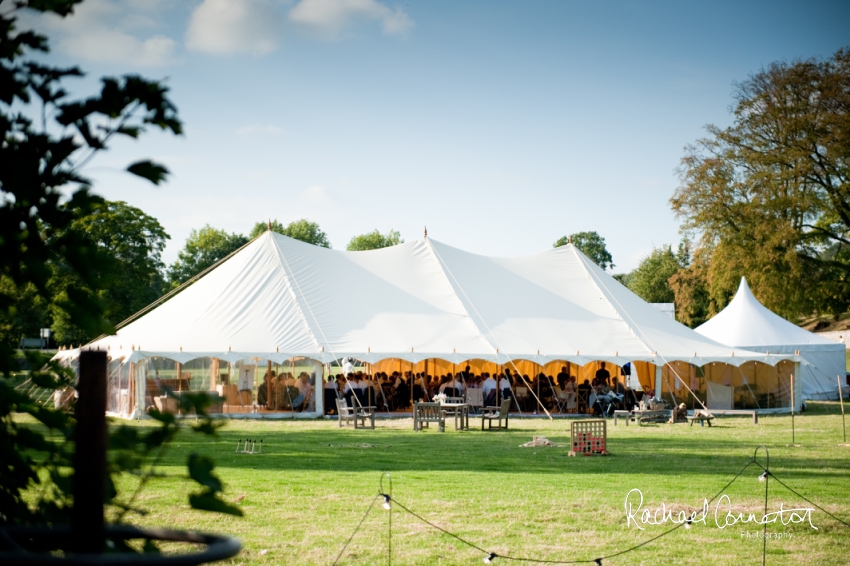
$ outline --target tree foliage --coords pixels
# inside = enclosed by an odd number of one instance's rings
[[[379,249],[397,245],[405,241],[401,238],[399,232],[391,229],[384,236],[377,229],[368,233],[352,237],[347,247],[347,251],[361,251]]]
[[[604,238],[594,231],[587,231],[573,234],[570,237],[564,236],[557,240],[553,245],[555,248],[566,245],[571,240],[574,245],[600,267],[603,269],[607,269],[615,267],[612,257],[607,249]]]
[[[207,225],[199,230],[192,230],[182,250],[178,253],[178,257],[168,270],[168,277],[171,287],[177,287],[229,255],[250,241],[241,234],[231,234]]]
[[[79,237],[87,242],[110,260],[101,266],[101,277],[107,283],[105,287],[93,293],[104,307],[104,315],[110,324],[115,325],[154,301],[161,296],[164,288],[163,265],[161,255],[169,236],[156,219],[124,202],[105,201],[94,206],[92,211],[75,219],[69,229],[78,233]],[[53,299],[51,306],[53,318],[52,326],[55,339],[60,343],[78,342],[83,343],[93,338],[74,322],[61,307],[62,301],[67,300],[66,288],[71,284],[83,285],[75,275],[55,267],[49,285]]]
[[[684,262],[678,272],[671,276],[668,281],[670,288],[673,292],[676,309],[676,317],[679,322],[693,328],[699,326],[711,316],[719,311],[712,302],[708,291],[706,274],[707,264],[698,252],[692,261]]]
[[[724,129],[708,125],[708,136],[687,147],[679,172],[681,183],[671,200],[672,208],[684,222],[684,228],[699,235],[698,246],[701,276],[714,309],[721,309],[733,295],[741,276],[746,276],[756,294],[767,307],[789,318],[816,312],[842,312],[850,306],[850,100],[850,51],[842,48],[829,59],[774,63],[735,86],[734,125]]]
[[[51,302],[88,336],[111,331],[109,302],[102,299],[119,269],[132,261],[142,261],[128,277],[149,276],[158,269],[161,241],[166,236],[144,217],[129,218],[136,226],[125,235],[120,228],[112,235],[106,225],[128,221],[128,207],[106,202],[91,193],[89,182],[79,170],[116,137],[137,138],[149,125],[179,135],[183,129],[163,84],[134,75],[102,79],[99,93],[72,101],[62,82],[83,75],[79,68],[50,68],[32,58],[33,52],[48,52],[47,38],[30,30],[17,31],[18,12],[26,8],[63,17],[71,13],[80,0],[19,0],[0,12],[0,176],[0,328],[14,327],[24,305]],[[21,359],[7,342],[1,342],[0,355],[0,525],[69,523],[75,422],[73,416],[46,406],[18,385]],[[115,427],[110,434],[109,478],[105,496],[118,521],[135,509],[135,496],[123,497],[116,490],[118,475],[127,470],[146,481],[154,476],[152,463],[179,427],[172,415],[151,413],[163,425],[143,435],[135,426]],[[26,352],[23,360],[29,368],[28,385],[49,390],[64,388],[73,382],[74,372],[33,352]],[[168,172],[163,166],[145,160],[128,165],[128,172],[159,184]],[[186,411],[196,410],[201,418],[193,428],[210,435],[216,428],[204,412],[205,399],[189,397],[180,401]],[[50,281],[56,277],[68,277],[58,303],[50,292]],[[12,415],[23,412],[34,418],[41,427],[19,423]],[[205,484],[201,495],[217,497],[218,491]]]
[[[276,233],[283,234],[286,229],[282,223],[275,219],[267,222],[257,222],[249,234],[249,239],[252,240],[269,229]]]
[[[627,284],[630,290],[648,302],[655,303],[669,303],[674,302],[674,294],[669,284],[669,279],[679,271],[682,266],[679,258],[668,245],[655,249],[646,257],[642,260],[637,268],[629,274]]]
[[[19,293],[31,284],[43,298],[49,298],[48,282],[57,270],[74,275],[75,281],[65,289],[66,299],[59,307],[90,335],[111,330],[104,307],[91,290],[106,288],[102,267],[110,258],[78,231],[69,229],[75,220],[94,212],[102,200],[90,193],[90,184],[79,169],[117,137],[138,137],[149,125],[178,134],[183,130],[164,85],[135,75],[102,79],[101,92],[87,98],[71,100],[62,85],[63,80],[84,75],[78,68],[53,68],[23,57],[28,51],[48,51],[47,38],[31,31],[16,31],[17,12],[22,7],[66,16],[78,2],[73,0],[47,2],[33,0],[16,4],[0,16],[0,104],[0,126],[4,140],[0,148],[0,188],[4,197],[0,206],[0,254],[7,292],[0,292],[0,313],[8,317]],[[145,162],[129,165],[131,172],[159,183],[167,172],[163,166]],[[42,118],[36,122],[28,116],[36,114]],[[67,199],[62,193],[73,186]],[[32,112],[21,112],[19,108],[30,108]]]
[[[271,228],[274,232],[308,243],[318,246],[328,248],[332,247],[327,237],[326,233],[322,231],[317,223],[305,219],[301,219],[292,222],[285,227],[281,223],[276,220],[271,220]],[[258,222],[251,231],[249,236],[251,240],[268,229],[268,222]]]

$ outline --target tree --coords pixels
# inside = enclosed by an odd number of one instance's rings
[[[269,229],[274,232],[283,234],[286,229],[277,219],[266,222],[259,222],[255,224],[248,237],[251,240],[262,234]]]
[[[111,260],[101,268],[101,276],[107,284],[95,294],[104,306],[106,319],[110,324],[115,325],[154,301],[162,295],[164,287],[162,252],[167,241],[170,237],[156,219],[124,202],[105,201],[94,206],[91,212],[74,220],[69,229],[78,233],[79,237]],[[60,306],[67,297],[65,290],[69,284],[85,285],[73,275],[55,266],[49,285],[54,300],[50,307],[53,317],[53,331],[55,339],[61,343],[83,343],[93,338],[77,325]]]
[[[68,229],[76,219],[94,212],[103,200],[90,193],[90,182],[80,174],[80,168],[118,136],[136,138],[150,125],[179,135],[183,129],[163,84],[134,75],[103,79],[100,93],[80,100],[70,100],[62,84],[65,79],[84,76],[78,68],[53,68],[22,57],[29,51],[48,52],[47,38],[32,31],[16,32],[17,12],[23,7],[64,16],[71,12],[79,0],[31,1],[18,3],[0,15],[0,128],[3,138],[0,151],[0,255],[3,259],[0,273],[5,281],[0,296],[0,317],[14,316],[16,299],[33,291],[46,302],[52,299],[48,284],[56,269],[72,275],[75,282],[66,287],[66,299],[58,306],[91,336],[112,330],[104,308],[92,290],[107,288],[101,270],[111,260],[99,248],[77,231]],[[168,172],[163,166],[147,161],[139,161],[128,166],[127,171],[156,183],[163,182]],[[11,369],[10,350],[2,350],[0,354],[0,371]]]
[[[271,221],[272,231],[276,232],[294,239],[322,247],[331,248],[327,235],[322,231],[317,223],[304,219],[291,222],[286,228],[276,220]],[[268,229],[268,222],[258,222],[251,231],[249,236],[251,240]]]
[[[22,301],[52,300],[48,284],[58,271],[69,276],[64,300],[57,306],[90,336],[113,330],[99,293],[107,289],[115,260],[92,234],[99,230],[95,221],[90,232],[74,224],[81,219],[109,211],[103,200],[90,193],[90,184],[79,169],[118,136],[137,138],[149,125],[180,135],[182,126],[164,85],[135,75],[103,79],[98,94],[72,101],[62,84],[67,78],[83,76],[79,68],[54,69],[31,57],[34,52],[48,52],[47,38],[31,30],[17,31],[18,12],[25,8],[66,17],[81,0],[18,0],[0,11],[0,220],[0,326],[13,323]],[[8,343],[1,342],[0,355],[0,526],[68,524],[71,519],[75,424],[73,416],[45,405],[22,388],[17,388],[19,360]],[[176,435],[178,426],[174,415],[150,412],[162,426],[146,433],[133,426],[112,427],[108,443],[111,451],[104,494],[105,503],[117,510],[116,521],[135,508],[135,496],[123,500],[117,492],[120,472],[131,471],[144,482],[153,475],[152,456],[159,462],[163,445]],[[190,477],[206,488],[189,496],[192,507],[242,514],[217,497],[222,487],[208,459],[192,456],[188,465]],[[36,353],[26,352],[24,356],[31,369],[26,379],[40,391],[57,389],[71,384],[74,372]],[[128,165],[127,171],[155,183],[163,182],[168,172],[164,167],[146,160]],[[216,427],[204,412],[203,398],[187,396],[185,410],[194,410],[201,418],[195,429],[212,434]],[[17,414],[28,414],[39,426],[19,422]],[[74,542],[60,542],[55,549],[68,552]],[[113,541],[117,549],[127,548],[122,541]],[[43,541],[34,546],[43,551]]]
[[[631,275],[631,271],[630,273],[626,273],[614,274],[611,276],[624,286],[629,287],[629,282]]]
[[[826,61],[810,60],[773,64],[735,86],[734,125],[724,129],[708,125],[709,136],[687,147],[679,169],[680,185],[671,199],[672,209],[684,222],[683,229],[699,235],[698,248],[706,289],[715,308],[722,308],[732,296],[742,275],[747,276],[754,292],[766,306],[788,318],[815,312],[842,312],[850,306],[850,52],[842,48]]]
[[[655,303],[667,303],[674,302],[674,294],[668,282],[670,278],[678,272],[681,267],[678,256],[672,252],[671,246],[667,245],[655,249],[641,261],[638,267],[629,275],[628,286],[633,292],[648,302]]]
[[[607,269],[615,267],[611,255],[607,250],[604,238],[594,231],[575,233],[568,237],[566,236],[562,237],[553,244],[555,248],[566,245],[571,240],[574,245],[600,267],[603,269]]]
[[[673,292],[676,309],[676,317],[679,322],[693,328],[699,326],[719,310],[711,301],[706,280],[707,265],[698,253],[692,262],[688,261],[683,263],[680,259],[681,268],[668,281],[669,285]]]
[[[231,234],[207,225],[199,230],[192,230],[183,249],[178,254],[178,259],[168,268],[168,279],[172,289],[177,287],[229,255],[246,244],[250,240],[241,234]]]
[[[19,342],[22,337],[37,337],[41,328],[49,328],[51,324],[51,318],[49,314],[49,305],[34,285],[16,286],[9,277],[1,276],[0,281],[0,293],[10,298],[12,305],[0,318],[0,343],[10,349],[18,347]]]
[[[404,242],[400,237],[400,233],[391,229],[383,236],[377,229],[375,230],[358,236],[354,236],[350,241],[347,247],[347,251],[361,251],[378,249],[397,245]]]

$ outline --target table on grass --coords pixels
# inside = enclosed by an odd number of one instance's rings
[[[442,403],[441,407],[446,416],[454,416],[455,422],[455,430],[467,430],[469,427],[469,404],[465,403]]]

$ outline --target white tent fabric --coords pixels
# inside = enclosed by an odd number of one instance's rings
[[[798,378],[801,384],[803,399],[838,398],[836,376],[844,376],[846,371],[846,349],[844,345],[821,337],[797,326],[772,312],[761,304],[753,294],[743,277],[736,295],[726,308],[707,322],[697,328],[697,332],[718,342],[737,348],[743,348],[754,351],[789,354],[799,351],[804,363],[800,366]]]
[[[773,365],[790,356],[768,355],[722,345],[683,326],[632,293],[571,245],[520,258],[497,258],[475,255],[426,238],[379,250],[350,252],[320,248],[268,231],[197,281],[117,332],[90,345],[135,360],[159,356],[183,362],[200,357],[214,357],[232,362],[249,358],[279,362],[301,355],[325,362],[349,356],[367,362],[396,357],[413,362],[436,357],[455,362],[479,358],[503,364],[517,358],[544,364],[555,359],[581,364],[601,359],[620,365],[636,359],[661,364],[676,360],[702,365],[716,360],[737,365],[753,360]]]

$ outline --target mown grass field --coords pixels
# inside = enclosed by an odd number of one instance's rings
[[[534,435],[544,435],[563,447],[569,443],[569,420],[512,419],[510,432],[480,432],[479,420],[472,418],[472,431],[455,432],[451,424],[442,435],[435,428],[414,434],[410,419],[378,421],[376,430],[338,429],[336,421],[229,421],[214,440],[184,433],[168,452],[160,471],[170,475],[184,473],[186,458],[192,451],[213,456],[227,487],[225,498],[238,504],[246,516],[238,518],[190,510],[187,504],[188,482],[161,478],[148,485],[140,502],[151,514],[133,519],[141,524],[226,533],[238,537],[245,547],[233,564],[331,564],[378,492],[381,472],[391,473],[394,498],[422,516],[481,547],[500,554],[555,560],[589,560],[630,547],[661,533],[667,527],[649,526],[642,532],[626,523],[624,505],[628,490],[639,487],[651,509],[664,502],[677,508],[699,508],[746,465],[758,444],[770,448],[770,468],[777,477],[830,512],[850,523],[850,448],[841,447],[841,418],[837,403],[819,403],[796,420],[798,448],[785,446],[791,441],[790,416],[763,416],[755,427],[748,418],[725,418],[712,428],[686,425],[608,426],[610,457],[568,458],[566,448],[519,448]],[[603,564],[761,564],[762,539],[742,537],[741,532],[760,533],[760,527],[742,524],[720,529],[713,524],[713,505],[708,524],[679,530],[629,554],[607,560]],[[850,529],[815,510],[813,525],[769,525],[768,531],[787,533],[792,538],[768,541],[767,564],[850,564]],[[396,508],[392,513],[393,564],[480,564],[484,555],[431,528]],[[386,564],[389,513],[376,504],[339,564]],[[759,469],[752,467],[727,490],[735,511],[762,512],[765,484],[758,481]],[[808,504],[771,481],[769,511]],[[263,455],[234,454],[238,438],[263,438]],[[131,488],[136,480],[128,478],[126,488]]]

